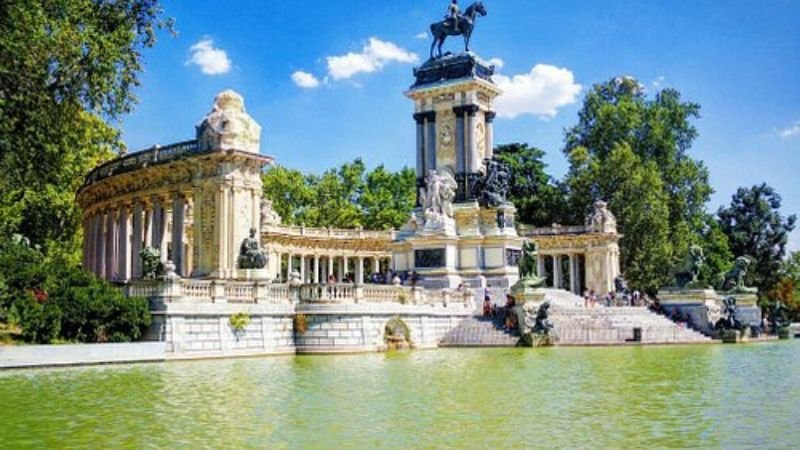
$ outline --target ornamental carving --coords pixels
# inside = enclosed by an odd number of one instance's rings
[[[455,115],[452,111],[448,110],[440,113],[438,117],[438,121],[437,126],[438,130],[437,149],[436,147],[437,159],[437,167],[442,168],[449,167],[451,172],[455,173],[456,160],[455,137]]]
[[[477,117],[477,123],[475,129],[476,148],[478,156],[478,160],[484,160],[486,157],[486,138],[485,125],[484,121],[482,117]]]
[[[259,153],[261,127],[245,112],[243,96],[231,90],[226,90],[216,96],[212,110],[196,128],[199,151],[237,150],[255,153]]]
[[[615,234],[617,231],[617,224],[615,216],[607,209],[607,203],[602,200],[595,202],[593,212],[586,218],[586,225],[589,232],[598,233],[604,233]]]

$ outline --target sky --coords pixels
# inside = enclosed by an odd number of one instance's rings
[[[783,215],[800,212],[800,0],[606,0],[602,1],[540,0],[484,0],[488,15],[479,19],[471,43],[472,51],[497,65],[495,81],[505,92],[498,101],[494,143],[525,142],[545,150],[549,173],[558,179],[568,170],[562,151],[564,129],[575,124],[582,100],[590,86],[617,76],[634,76],[652,94],[665,87],[678,89],[685,100],[701,104],[701,118],[694,123],[700,133],[689,154],[707,164],[715,192],[708,206],[711,212],[728,202],[738,187],[767,182],[783,196]],[[360,157],[371,167],[382,164],[393,170],[414,165],[413,103],[402,95],[413,82],[412,69],[428,59],[430,23],[444,16],[449,0],[398,0],[384,3],[374,0],[244,0],[183,2],[164,0],[166,15],[175,18],[178,35],[162,34],[155,48],[146,50],[137,109],[122,120],[123,137],[131,151],[193,138],[195,126],[211,108],[216,93],[231,88],[243,95],[248,113],[262,126],[261,150],[282,165],[318,173]],[[462,51],[462,41],[456,37],[445,44],[446,51]],[[800,250],[800,229],[791,235],[790,248]],[[472,2],[461,0],[462,9]]]

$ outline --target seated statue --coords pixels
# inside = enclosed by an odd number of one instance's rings
[[[549,320],[549,314],[550,302],[546,301],[538,308],[536,316],[535,323],[532,332],[536,334],[548,336],[553,328],[553,324]]]
[[[249,237],[244,239],[240,247],[240,253],[238,259],[238,269],[263,269],[267,263],[267,258],[263,251],[260,249],[258,241],[255,237],[257,231],[254,227],[250,229]]]

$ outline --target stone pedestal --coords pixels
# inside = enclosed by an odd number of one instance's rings
[[[238,280],[251,281],[265,281],[270,280],[270,273],[268,269],[264,268],[265,269],[237,269],[236,274]]]

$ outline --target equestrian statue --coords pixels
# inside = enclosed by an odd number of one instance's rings
[[[430,51],[430,59],[442,58],[442,45],[448,36],[463,36],[465,43],[465,51],[469,53],[469,43],[474,28],[477,15],[484,16],[487,14],[486,10],[482,2],[478,1],[472,4],[461,15],[457,0],[453,0],[449,6],[444,20],[432,24],[430,28],[431,33],[434,38]],[[437,52],[435,57],[434,54],[435,48]]]

